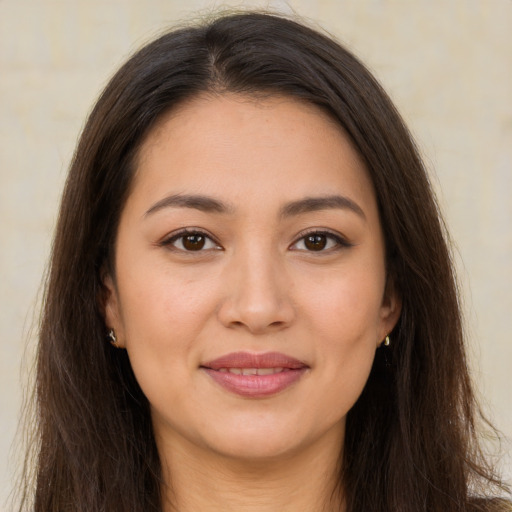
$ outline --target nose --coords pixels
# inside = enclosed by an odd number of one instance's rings
[[[293,322],[295,315],[295,310],[291,296],[292,287],[287,278],[278,257],[267,254],[254,254],[254,250],[250,255],[239,254],[226,268],[226,282],[224,298],[218,310],[218,317],[221,323],[227,327],[245,329],[253,334],[262,334],[280,330],[285,328]]]

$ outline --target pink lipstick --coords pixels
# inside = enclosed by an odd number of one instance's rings
[[[259,354],[244,352],[237,352],[225,355],[219,358],[201,365],[202,369],[218,384],[230,392],[246,397],[255,398],[263,398],[279,393],[293,384],[301,378],[310,366],[292,357],[276,352],[270,352]]]

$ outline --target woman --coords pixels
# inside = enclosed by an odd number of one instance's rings
[[[507,510],[504,500],[490,499],[506,490],[480,455],[476,434],[478,416],[466,365],[457,295],[444,229],[423,166],[408,132],[385,93],[355,57],[327,37],[297,23],[271,15],[248,13],[221,17],[203,25],[170,32],[136,53],[113,77],[91,113],[77,148],[62,200],[41,326],[37,376],[38,446],[34,511],[91,511],[288,510],[315,511],[428,511]]]

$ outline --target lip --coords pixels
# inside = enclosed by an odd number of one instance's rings
[[[268,352],[259,354],[246,352],[236,352],[225,355],[201,365],[200,369],[206,372],[215,382],[228,391],[243,397],[256,398],[262,398],[271,396],[281,392],[288,388],[300,379],[310,367],[297,359],[278,352]],[[228,372],[231,368],[246,369],[253,368],[257,369],[282,368],[278,373],[259,375],[242,375]],[[228,371],[219,371],[222,369],[228,369]]]

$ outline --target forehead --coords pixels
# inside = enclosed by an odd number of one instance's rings
[[[164,116],[148,135],[141,148],[132,191],[155,197],[172,193],[195,193],[219,195],[234,201],[244,198],[268,203],[272,200],[338,193],[348,193],[363,201],[374,201],[373,186],[361,158],[341,126],[319,107],[298,100],[279,96],[257,98],[233,94],[205,95],[187,101]]]

